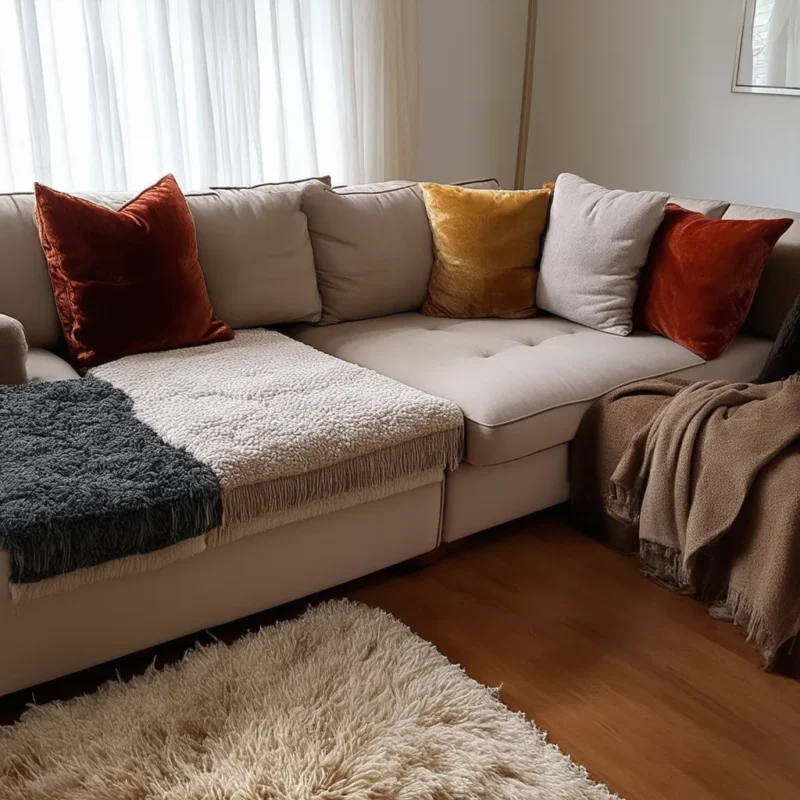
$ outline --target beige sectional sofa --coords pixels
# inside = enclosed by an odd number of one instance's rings
[[[758,374],[785,313],[800,288],[800,222],[792,226],[773,252],[746,326],[723,357],[708,363],[668,339],[641,332],[619,338],[546,314],[530,320],[461,320],[426,317],[419,313],[433,260],[431,236],[418,185],[406,182],[331,190],[316,181],[296,184],[219,190],[188,196],[197,227],[200,256],[215,313],[236,328],[275,326],[306,344],[458,404],[465,417],[465,457],[460,469],[431,477],[427,485],[355,507],[258,533],[153,571],[108,580],[15,605],[7,588],[8,554],[0,549],[0,695],[152,645],[294,599],[432,550],[439,545],[566,500],[568,446],[588,405],[612,388],[644,377],[663,375],[750,381]],[[0,312],[22,323],[28,347],[25,369],[29,380],[78,379],[63,356],[59,325],[33,217],[33,197],[29,195],[0,195]],[[712,216],[730,218],[800,215],[727,203],[674,198],[675,202]],[[0,365],[20,353],[11,335],[0,338]],[[90,195],[90,199],[118,208],[128,195]],[[477,187],[497,186],[493,181],[479,181]]]

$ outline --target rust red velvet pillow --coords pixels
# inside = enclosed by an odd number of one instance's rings
[[[664,335],[707,360],[719,357],[737,334],[749,310],[767,258],[778,240],[793,223],[790,219],[716,220],[668,203],[663,221],[652,242],[647,263],[642,272],[635,313],[637,326]]]
[[[233,338],[233,330],[213,315],[198,257],[194,221],[183,194],[173,176],[169,174],[117,211],[35,184],[37,225],[48,264],[57,309],[72,359],[78,367],[87,368],[131,354],[219,342]]]

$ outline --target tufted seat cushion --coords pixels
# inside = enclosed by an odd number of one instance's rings
[[[432,318],[415,313],[347,323],[321,328],[295,326],[291,331],[296,338],[325,352],[369,368],[424,391],[455,401],[466,417],[466,460],[473,465],[490,465],[511,461],[572,440],[582,415],[593,399],[616,387],[641,378],[671,374],[682,377],[752,380],[757,376],[771,346],[770,340],[740,336],[720,359],[707,363],[686,349],[662,337],[637,331],[627,338],[601,332],[550,315],[521,320],[461,320]]]

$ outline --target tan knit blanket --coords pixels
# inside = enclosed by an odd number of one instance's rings
[[[761,385],[733,384],[722,381],[706,381],[683,385],[677,381],[649,380],[613,393],[601,402],[610,405],[633,393],[652,410],[655,396],[664,402],[632,437],[609,481],[605,509],[624,525],[638,525],[641,560],[646,572],[664,584],[713,603],[713,612],[742,626],[762,653],[766,669],[772,667],[780,647],[797,635],[800,628],[800,380]]]

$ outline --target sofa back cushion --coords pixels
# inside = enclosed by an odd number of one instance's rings
[[[419,183],[395,181],[383,183],[327,189],[320,186],[307,190],[302,204],[308,221],[322,303],[321,325],[353,320],[384,316],[419,309],[426,298],[428,282],[434,260],[432,236]],[[461,184],[472,188],[499,189],[498,181],[492,179]]]
[[[305,216],[301,210],[302,190],[309,185],[322,185],[313,180],[290,184],[272,184],[250,188],[187,193],[186,198],[195,220],[200,260],[214,312],[233,327],[249,327],[293,321],[314,321],[319,318],[321,307]],[[63,339],[45,259],[41,246],[34,216],[35,200],[33,193],[0,194],[0,311],[22,322],[30,347],[56,349]],[[136,196],[130,192],[80,192],[77,196],[117,210]]]
[[[234,328],[250,328],[287,322],[316,321],[320,319],[321,307],[306,217],[301,208],[304,186],[284,184],[238,189],[220,189],[207,194],[186,197],[195,220],[200,262],[205,278],[210,300],[216,314]]]
[[[748,316],[743,327],[743,332],[775,339],[787,314],[800,291],[800,213],[776,209],[736,204],[731,204],[722,219],[763,219],[792,218],[794,222],[778,241],[767,261]]]
[[[33,193],[0,195],[0,312],[16,319],[23,325],[29,347],[55,348],[58,344],[61,336],[61,327],[56,310],[45,257],[40,243],[34,215],[35,199]]]
[[[672,196],[670,197],[668,202],[678,205],[687,210],[700,213],[711,219],[721,219],[730,205],[729,201],[723,201],[702,199],[678,196]]]

